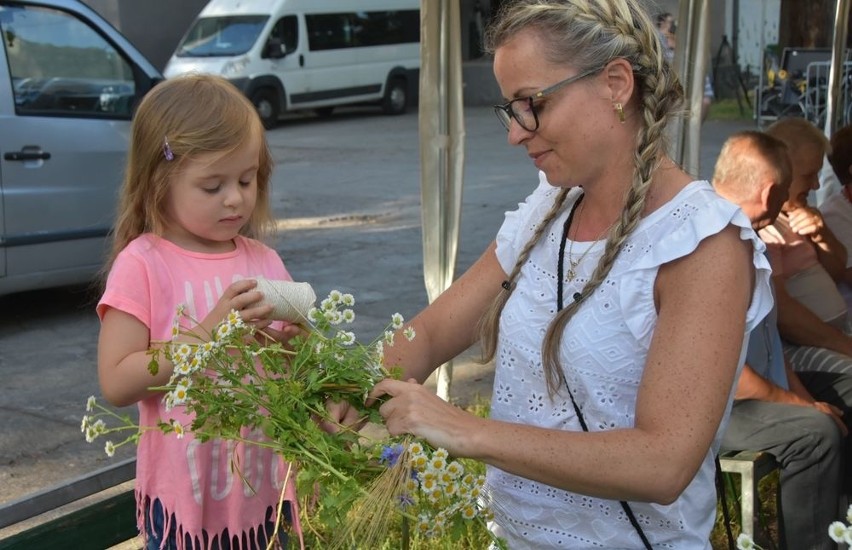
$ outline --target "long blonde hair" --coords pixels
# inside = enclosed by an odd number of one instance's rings
[[[580,293],[580,300],[573,301],[555,315],[544,337],[542,355],[548,390],[552,396],[565,384],[565,375],[559,363],[559,351],[564,330],[581,303],[599,287],[608,275],[623,244],[639,222],[653,173],[665,151],[666,145],[664,130],[671,114],[682,101],[683,93],[680,83],[669,64],[665,61],[655,26],[636,0],[519,0],[504,6],[486,33],[486,49],[492,53],[522,30],[533,29],[546,45],[542,55],[550,63],[568,65],[581,72],[604,66],[612,60],[622,58],[632,63],[636,85],[635,92],[641,118],[641,125],[633,152],[634,170],[631,185],[626,194],[621,216],[609,231],[604,252],[590,279]],[[534,246],[563,207],[568,192],[565,188],[557,196],[551,209],[538,226],[533,236],[522,250],[508,280],[508,289],[500,294],[482,319],[480,334],[484,361],[491,361],[496,353],[500,315],[513,290],[519,273]]]
[[[117,256],[129,242],[144,233],[162,234],[166,224],[164,213],[170,182],[186,160],[198,155],[214,152],[226,153],[238,149],[253,133],[259,133],[262,139],[257,177],[257,201],[251,217],[240,233],[250,237],[263,238],[273,233],[274,225],[269,200],[269,183],[273,163],[263,128],[254,107],[236,87],[222,77],[192,74],[171,79],[159,84],[143,98],[134,117],[125,174],[120,194],[111,252],[105,267],[107,273]],[[165,150],[166,140],[173,159],[168,160]]]

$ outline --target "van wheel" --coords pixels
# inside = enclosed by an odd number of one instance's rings
[[[407,106],[407,85],[406,81],[400,78],[395,78],[389,82],[382,103],[382,109],[385,114],[392,115],[397,115],[405,113]]]
[[[277,98],[273,91],[267,88],[263,88],[254,92],[251,97],[251,101],[254,105],[257,111],[263,125],[267,129],[273,129],[277,124],[280,110]]]
[[[319,117],[324,118],[328,117],[332,114],[334,110],[334,106],[330,106],[324,107],[314,109],[314,113]]]

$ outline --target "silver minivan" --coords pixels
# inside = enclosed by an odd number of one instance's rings
[[[0,295],[18,291],[86,282],[100,269],[104,259],[106,238],[111,228],[128,145],[131,115],[139,99],[163,77],[156,68],[101,16],[78,0],[0,0],[0,119]]]

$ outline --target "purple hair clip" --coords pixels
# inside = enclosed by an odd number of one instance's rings
[[[163,153],[167,161],[172,161],[174,158],[174,154],[169,144],[167,137],[165,137],[163,147]]]

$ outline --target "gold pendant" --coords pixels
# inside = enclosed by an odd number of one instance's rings
[[[576,270],[579,262],[575,262],[569,259],[570,267],[567,271],[566,276],[568,282],[572,282],[577,275]]]

